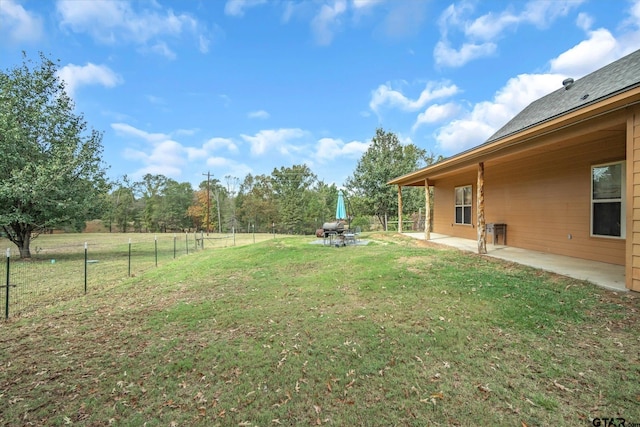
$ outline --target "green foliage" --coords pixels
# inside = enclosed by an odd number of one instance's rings
[[[347,179],[346,185],[350,192],[358,198],[358,203],[364,210],[363,214],[375,215],[383,226],[386,227],[386,217],[396,215],[398,206],[397,199],[397,188],[386,184],[392,179],[411,172],[426,165],[431,164],[440,159],[413,144],[402,145],[395,134],[378,128],[370,146],[359,161],[353,175]],[[424,204],[424,191],[412,188],[403,189],[403,207],[410,212],[415,211]]]
[[[264,175],[253,176],[248,174],[240,186],[237,199],[238,213],[238,219],[241,224],[246,224],[247,228],[251,224],[256,232],[271,232],[272,224],[277,217],[277,207],[273,191],[273,182],[270,176]]]
[[[142,204],[142,218],[144,230],[153,232],[190,229],[193,224],[188,215],[188,211],[194,199],[194,193],[190,183],[180,183],[163,175],[156,175],[146,174],[140,182],[135,183],[134,187],[140,196]]]
[[[279,169],[274,169],[272,173],[272,177],[274,196],[278,204],[278,219],[277,221],[278,229],[286,233],[297,234],[309,233],[310,226],[306,221],[308,210],[310,200],[314,197],[311,189],[317,180],[316,175],[311,172],[310,168],[306,165],[295,165],[289,168],[282,167]]]
[[[101,205],[101,196],[107,188],[101,156],[102,152],[102,135],[94,130],[88,130],[82,115],[75,114],[73,102],[65,92],[63,83],[56,76],[56,64],[41,54],[39,64],[33,64],[25,55],[23,64],[0,74],[0,225],[11,241],[17,245],[23,258],[30,257],[30,240],[49,228],[70,226],[75,229],[86,220],[98,214],[95,209]]]

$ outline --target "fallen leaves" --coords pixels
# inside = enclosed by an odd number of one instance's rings
[[[490,393],[492,391],[489,387],[488,385],[483,385],[481,384],[477,386],[477,388],[478,390],[484,393]]]
[[[562,391],[569,392],[571,392],[574,391],[561,384],[555,381],[554,380],[553,384],[555,387]]]
[[[444,395],[442,391],[438,391],[440,392],[432,393],[428,398],[420,399],[421,404],[422,403],[429,403],[435,406],[437,403],[437,398],[438,400],[442,400],[444,399]]]

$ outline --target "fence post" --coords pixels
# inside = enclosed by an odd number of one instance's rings
[[[5,319],[8,319],[9,315],[9,299],[10,277],[10,248],[7,248],[6,253],[6,290],[5,297],[6,295],[5,302]]]
[[[154,236],[155,254],[155,265],[157,268],[158,264],[158,248],[157,239],[157,235]]]
[[[235,226],[232,227],[233,241],[233,246],[237,245],[236,244],[235,227]]]
[[[186,251],[187,256],[189,252],[188,243],[188,233],[185,233],[185,237]]]
[[[84,292],[86,295],[87,291],[87,273],[88,253],[88,245],[86,241],[84,244]]]
[[[201,233],[201,249],[204,249],[204,234],[202,230]]]
[[[131,238],[129,238],[128,245],[128,275],[130,278],[131,274]]]
[[[173,241],[173,257],[175,260],[176,256],[176,235],[174,232]]]

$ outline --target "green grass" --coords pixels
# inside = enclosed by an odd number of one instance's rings
[[[0,411],[0,424],[13,425],[204,425],[310,425],[423,426],[428,425],[587,426],[593,417],[624,417],[630,422],[640,422],[639,300],[636,294],[605,291],[589,284],[501,261],[433,246],[393,234],[369,235],[370,245],[340,248],[309,244],[311,237],[275,238],[257,244],[201,252],[172,261],[103,291],[60,302],[26,317],[0,324],[0,395],[5,403]]]
[[[65,234],[41,235],[32,241],[31,248],[32,258],[28,260],[20,260],[17,247],[6,239],[0,238],[0,248],[11,248],[10,283],[16,287],[10,288],[10,299],[9,314],[27,316],[37,307],[55,304],[61,301],[76,298],[84,293],[85,284],[84,267],[84,245],[87,244],[87,291],[107,291],[130,276],[136,276],[156,267],[156,245],[157,247],[157,266],[171,262],[175,258],[202,250],[201,246],[196,247],[195,234],[151,233],[70,233]],[[270,234],[224,234],[212,233],[208,236],[204,234],[204,250],[215,250],[235,246],[240,246],[275,238]],[[3,286],[6,280],[6,260],[3,256],[0,266],[0,279]],[[5,296],[3,287],[0,291],[0,299],[3,303],[0,314],[4,319],[5,313]],[[129,242],[131,242],[131,255],[129,263]]]

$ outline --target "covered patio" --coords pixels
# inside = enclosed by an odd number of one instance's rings
[[[598,286],[611,290],[624,292],[628,291],[625,285],[625,266],[618,265],[535,251],[509,246],[488,244],[486,256],[492,257],[524,265],[573,278],[588,281]],[[430,233],[429,241],[465,251],[477,253],[478,246],[477,241],[435,233]],[[409,232],[404,234],[413,238],[425,240],[425,232]]]

